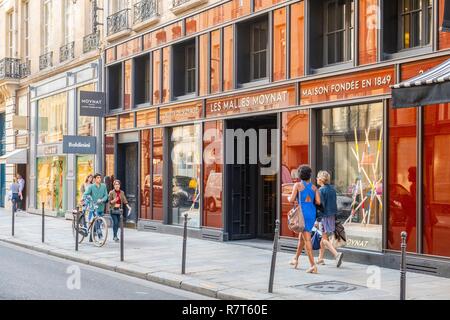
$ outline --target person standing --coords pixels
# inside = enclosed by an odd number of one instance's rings
[[[291,194],[288,198],[288,200],[291,204],[296,200],[301,207],[303,213],[305,224],[304,231],[299,236],[297,251],[293,260],[294,268],[297,268],[299,257],[305,245],[306,248],[306,252],[309,258],[310,266],[306,271],[308,273],[318,273],[316,264],[314,260],[311,239],[311,233],[316,220],[316,209],[315,204],[320,205],[320,195],[318,190],[311,182],[312,169],[306,165],[301,165],[298,170],[301,181],[297,183],[295,183]]]
[[[18,203],[17,209],[22,210],[24,209],[23,204],[24,195],[23,195],[25,188],[25,181],[21,175],[19,174],[17,174],[17,182],[19,185],[19,192],[18,197],[19,195]]]
[[[13,178],[13,181],[10,186],[11,198],[13,212],[16,213],[19,199],[20,186],[16,178]]]
[[[323,210],[318,220],[320,220],[320,228],[322,232],[322,236],[317,264],[324,265],[324,257],[325,249],[328,249],[334,257],[336,261],[336,267],[340,267],[342,263],[343,253],[338,253],[332,244],[330,240],[331,235],[334,234],[335,230],[337,210],[337,196],[335,188],[330,183],[331,178],[329,173],[326,171],[320,171],[317,176],[317,181],[320,186],[319,190],[321,202]]]
[[[89,174],[86,178],[84,183],[81,185],[80,189],[80,193],[83,195],[89,187],[89,186],[93,184],[94,176],[91,174]]]
[[[95,183],[89,186],[88,189],[84,192],[83,197],[90,196],[92,197],[92,201],[97,204],[98,208],[97,209],[97,216],[103,216],[105,211],[105,204],[108,200],[108,196],[107,189],[105,184],[101,182],[102,178],[101,174],[97,173],[94,176]],[[89,222],[93,218],[94,212],[89,212]],[[89,240],[92,241],[92,239]]]
[[[121,184],[120,180],[114,180],[114,189],[110,191],[109,195],[109,199],[110,211],[113,224],[113,240],[117,242],[119,239],[117,235],[120,223],[120,216],[121,214],[125,217],[123,214],[123,207],[125,204],[130,212],[131,208],[128,204],[128,202],[124,193],[120,188]]]

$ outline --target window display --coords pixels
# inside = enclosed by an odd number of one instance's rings
[[[382,250],[383,163],[383,103],[371,104],[320,110],[321,135],[322,142],[318,152],[319,162],[318,169],[329,171],[338,194],[338,212],[337,219],[345,224],[347,235],[347,246],[369,250]]]
[[[171,158],[172,194],[171,199],[172,223],[181,225],[184,221],[184,214],[188,213],[190,219],[188,225],[194,227],[200,227],[200,186],[201,180],[200,176],[201,158],[201,125],[191,125],[189,126],[176,127],[172,129],[171,136]]]
[[[85,183],[86,178],[90,175],[92,175],[95,173],[94,168],[94,156],[92,155],[89,155],[85,156],[77,156],[77,165],[76,188],[76,194],[77,192],[76,203],[80,203],[82,196],[81,190],[81,186]]]
[[[65,92],[40,100],[38,104],[38,143],[41,144],[59,142],[63,140],[63,135],[67,135],[67,93]]]
[[[40,209],[43,201],[46,210],[55,211],[59,214],[63,214],[66,207],[66,164],[66,157],[56,156],[54,157],[45,157],[37,159],[37,208]]]

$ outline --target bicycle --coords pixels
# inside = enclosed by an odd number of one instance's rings
[[[98,207],[94,202],[91,196],[88,196],[83,199],[85,204],[82,206],[82,210],[78,220],[78,228],[79,238],[78,242],[82,243],[85,237],[89,235],[92,240],[97,247],[102,247],[106,243],[108,234],[108,226],[107,222],[105,218],[98,215],[97,211]],[[72,229],[74,237],[76,237],[76,232],[77,228],[76,223],[77,210],[73,211]],[[92,212],[93,216],[89,223],[88,227],[86,224],[86,215],[88,215]]]

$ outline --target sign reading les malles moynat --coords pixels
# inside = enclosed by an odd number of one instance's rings
[[[105,106],[106,104],[105,93],[101,92],[80,91],[80,116],[103,117],[104,115]]]
[[[68,154],[96,154],[96,137],[76,136],[63,136],[63,153]]]

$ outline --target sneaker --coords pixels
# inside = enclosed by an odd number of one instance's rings
[[[114,237],[114,239],[112,239],[116,242],[119,242],[119,238],[118,237]]]
[[[343,257],[343,253],[338,253],[338,255],[336,257],[336,267],[339,268],[341,266]]]

